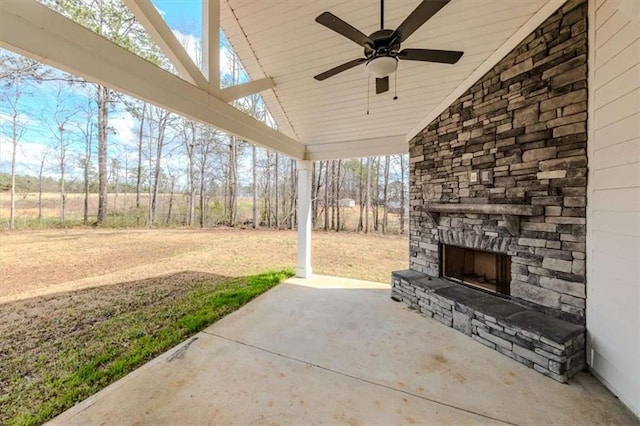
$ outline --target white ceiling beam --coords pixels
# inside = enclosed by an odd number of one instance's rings
[[[188,54],[183,46],[179,41],[150,0],[124,0],[125,5],[130,9],[152,38],[171,62],[181,76],[188,81],[203,89],[208,89],[209,84],[207,80]]]
[[[307,145],[307,149],[305,155],[305,160],[317,161],[347,158],[363,157],[387,155],[403,154],[408,152],[408,145],[404,135],[396,135],[384,137],[337,142],[333,143]]]
[[[220,94],[220,0],[203,0],[202,19],[202,31],[203,67],[209,82],[209,93]]]
[[[235,100],[261,92],[266,90],[271,89],[275,86],[271,78],[263,78],[263,79],[252,81],[242,84],[228,87],[221,90],[220,98],[229,103]]]
[[[523,40],[540,25],[563,5],[568,0],[550,0],[541,8],[523,25],[496,50],[481,64],[455,89],[436,107],[429,112],[423,119],[412,128],[406,136],[406,141],[409,141],[426,127],[489,71],[505,57]]]
[[[195,86],[147,61],[33,0],[2,0],[0,4],[0,46],[40,61],[47,64],[146,101],[176,113],[230,133],[240,138],[269,148],[298,159],[304,158],[304,145],[286,136],[220,100],[203,89]]]

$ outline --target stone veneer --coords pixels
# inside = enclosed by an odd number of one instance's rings
[[[584,324],[586,296],[585,257],[587,158],[587,4],[586,0],[569,0],[418,135],[410,143],[410,269],[439,278],[441,242],[512,255],[511,295],[516,301],[557,317]],[[518,233],[509,232],[505,216],[492,214],[442,213],[434,219],[425,209],[431,203],[543,205],[543,215],[521,217]],[[470,171],[492,171],[493,177],[491,183],[470,183]]]
[[[470,336],[475,340],[543,374],[563,383],[585,368],[585,327],[546,315],[508,300],[493,296],[481,291],[458,285],[447,280],[429,277],[423,273],[407,270],[394,272],[392,276],[392,299],[404,302],[423,315],[438,321]]]

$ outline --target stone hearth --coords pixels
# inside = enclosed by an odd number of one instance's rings
[[[423,315],[436,320],[470,336],[475,340],[543,374],[563,383],[585,368],[585,327],[542,314],[538,311],[481,291],[458,285],[444,279],[432,278],[422,273],[408,270],[394,272],[392,276],[392,299],[404,302]]]
[[[400,273],[393,276],[394,297],[472,336],[476,339],[560,381],[564,381],[584,365],[584,331],[586,300],[585,261],[587,158],[586,154],[587,132],[587,1],[569,0],[410,142],[410,269],[422,279],[408,279]],[[496,304],[517,307],[517,312],[501,319],[502,323],[496,326],[495,316],[467,306],[456,296],[478,291],[442,279],[443,244],[499,254],[510,257],[510,301],[480,292],[483,300],[494,299]],[[543,330],[534,329],[546,317],[554,326],[572,331],[554,340]],[[428,285],[447,283],[448,298]],[[534,335],[551,341],[538,348]],[[464,326],[456,327],[456,317],[463,318]],[[533,327],[525,325],[528,317]]]

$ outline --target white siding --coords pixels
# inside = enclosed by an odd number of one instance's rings
[[[590,136],[588,144],[589,168],[587,222],[587,324],[589,336],[589,363],[594,372],[636,415],[640,415],[640,22],[636,19],[632,20],[618,9],[621,0],[589,0],[590,50]]]

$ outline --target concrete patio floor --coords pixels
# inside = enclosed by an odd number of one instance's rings
[[[390,300],[389,285],[330,277],[318,276],[308,280],[291,279],[54,419],[52,424],[376,424],[639,424],[616,398],[588,373],[581,373],[567,385],[560,384],[489,349],[460,333]]]

